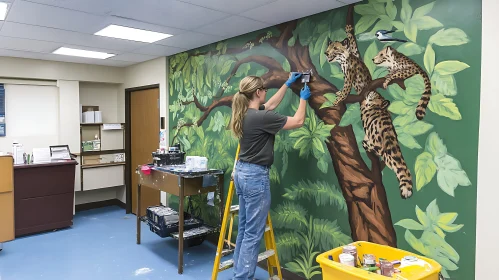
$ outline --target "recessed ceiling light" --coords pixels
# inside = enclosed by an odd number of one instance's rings
[[[62,47],[61,47],[53,52],[55,54],[71,56],[75,56],[82,57],[100,59],[106,59],[110,57],[115,56],[115,54],[112,54],[101,52],[92,51],[77,49]]]
[[[95,33],[96,35],[115,38],[136,41],[142,42],[151,43],[173,36],[173,35],[162,33],[144,30],[127,27],[115,25],[110,25]]]
[[[1,21],[5,20],[7,12],[9,7],[9,3],[1,2],[0,3],[0,19]]]

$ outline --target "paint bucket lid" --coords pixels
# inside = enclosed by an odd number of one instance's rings
[[[340,254],[339,257],[340,263],[349,264],[353,263],[354,261],[354,256],[350,254]]]

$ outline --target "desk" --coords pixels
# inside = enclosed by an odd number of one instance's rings
[[[167,168],[156,167],[152,167],[151,173],[147,175],[143,173],[140,167],[136,170],[139,175],[139,179],[137,191],[138,206],[137,215],[137,244],[141,244],[141,226],[140,222],[144,220],[141,211],[141,191],[142,187],[147,187],[162,191],[179,197],[179,232],[170,236],[179,240],[178,263],[178,274],[183,274],[184,229],[184,197],[218,191],[220,198],[220,215],[219,224],[217,230],[221,227],[223,211],[223,198],[224,172],[221,170],[211,170],[196,172],[188,172],[168,170]],[[203,175],[215,175],[219,178],[214,186],[203,187]]]
[[[62,161],[38,164],[23,164],[14,166],[14,188],[15,210],[15,231],[16,237],[50,230],[68,227],[73,225],[73,215],[75,172],[76,161],[72,160]]]

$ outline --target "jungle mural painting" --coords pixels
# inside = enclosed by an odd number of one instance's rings
[[[169,86],[170,138],[172,143],[180,142],[188,155],[204,155],[208,157],[210,167],[223,169],[230,175],[237,145],[228,128],[230,120],[232,95],[237,91],[240,79],[247,75],[263,76],[270,97],[286,81],[290,71],[312,70],[314,74],[309,84],[312,93],[304,126],[296,130],[279,132],[276,138],[275,163],[271,170],[272,190],[272,213],[281,264],[289,270],[309,279],[320,279],[320,269],[314,259],[319,253],[355,240],[364,240],[398,247],[436,259],[443,267],[442,276],[451,279],[473,279],[475,251],[476,176],[480,80],[480,1],[449,1],[369,0],[241,36],[169,57]],[[301,84],[295,83],[276,111],[291,116],[297,109]],[[195,208],[215,212],[206,202],[206,196],[194,201]]]

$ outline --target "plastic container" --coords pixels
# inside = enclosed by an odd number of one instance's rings
[[[419,256],[413,253],[388,246],[359,241],[351,244],[357,247],[357,252],[360,257],[366,254],[371,254],[376,256],[376,261],[379,262],[379,257],[390,261],[401,260],[407,256],[414,256],[425,263],[422,267],[419,262],[415,265],[400,268],[400,265],[395,265],[395,269],[400,269],[401,273],[394,273],[391,278],[395,279],[416,280],[439,280],[439,274],[442,267],[435,261],[425,257]],[[316,260],[321,265],[323,280],[386,280],[390,278],[385,276],[380,275],[375,272],[366,271],[359,268],[349,266],[329,259],[328,256],[331,255],[334,260],[339,260],[339,256],[343,251],[343,247],[339,247],[323,253],[317,256]]]

